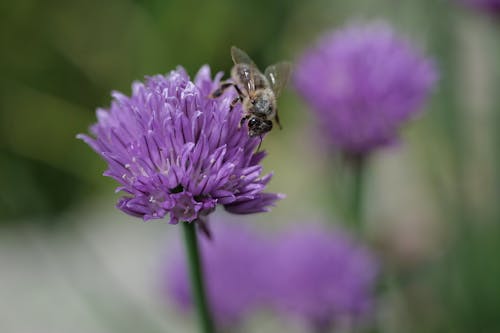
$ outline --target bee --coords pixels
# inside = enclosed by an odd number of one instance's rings
[[[281,130],[282,127],[278,117],[277,99],[281,93],[289,78],[291,70],[291,64],[288,62],[281,62],[267,67],[263,74],[261,73],[255,64],[245,52],[234,46],[231,49],[231,54],[234,65],[231,71],[231,80],[222,83],[219,88],[212,92],[211,97],[216,98],[222,95],[226,89],[233,86],[239,95],[232,102],[230,106],[231,111],[237,103],[241,102],[243,111],[243,115],[240,122],[240,128],[247,121],[248,133],[250,137],[261,136],[272,130],[274,119]]]

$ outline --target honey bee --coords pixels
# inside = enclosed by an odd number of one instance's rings
[[[289,78],[291,70],[291,64],[288,62],[281,62],[267,67],[263,74],[259,70],[255,64],[245,52],[234,46],[231,49],[231,54],[234,65],[231,71],[231,81],[227,81],[222,83],[219,88],[212,92],[211,97],[216,98],[222,95],[225,90],[230,87],[234,87],[238,95],[231,103],[230,107],[231,111],[238,102],[242,102],[243,115],[240,122],[240,128],[247,120],[248,132],[250,137],[261,136],[270,131],[273,127],[273,118],[281,129],[282,127],[279,120],[277,104],[277,99],[280,95]]]

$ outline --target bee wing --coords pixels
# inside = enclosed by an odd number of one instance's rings
[[[258,70],[255,64],[249,56],[242,50],[232,45],[231,50],[231,54],[234,64],[238,67],[237,74],[244,88],[248,93],[256,90],[254,79],[255,81],[256,71],[258,74]]]
[[[244,51],[232,45],[231,49],[231,53],[232,59],[235,64],[247,64],[256,67],[255,63],[252,60]]]
[[[236,64],[232,70],[232,75],[236,75],[236,81],[242,89],[243,89],[248,93],[255,91],[255,82],[254,82],[256,75],[254,68],[247,64]]]
[[[264,73],[276,97],[279,97],[289,78],[291,73],[291,62],[280,62],[270,66],[266,68],[265,73]]]

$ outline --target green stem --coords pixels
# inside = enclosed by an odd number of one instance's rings
[[[500,128],[499,124],[500,118],[500,94],[495,94],[494,96],[492,113],[493,113],[491,124],[492,126],[491,130],[493,134],[493,138],[494,142],[492,146],[494,149],[493,155],[495,159],[494,162],[494,170],[495,197],[498,198],[500,194],[500,152],[498,148],[500,143]],[[497,37],[500,32],[500,23],[494,22],[496,30],[493,31],[492,41],[494,48],[494,62],[492,65],[495,71],[493,82],[494,87],[499,87],[500,81],[500,43]],[[499,219],[500,217],[500,208],[493,200],[492,207],[494,207],[494,218]]]
[[[183,222],[184,231],[187,256],[190,272],[192,295],[197,310],[200,328],[200,333],[213,333],[215,332],[211,316],[207,304],[200,258],[195,223]]]
[[[363,223],[363,215],[364,205],[363,205],[365,174],[365,156],[358,155],[350,157],[350,163],[352,167],[352,184],[351,211],[352,221],[353,227],[357,230],[361,230]]]

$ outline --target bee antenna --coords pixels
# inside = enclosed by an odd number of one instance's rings
[[[258,153],[260,150],[263,139],[262,135],[258,136],[260,137],[260,140],[257,150]]]

